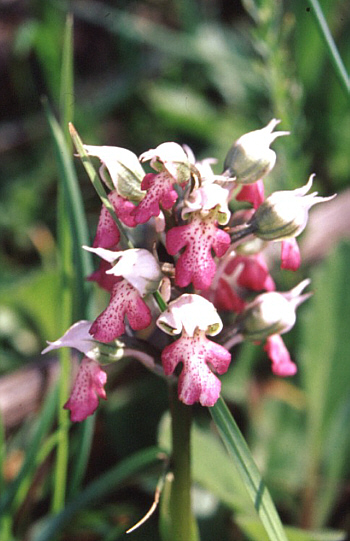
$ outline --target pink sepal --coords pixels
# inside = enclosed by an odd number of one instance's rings
[[[179,399],[185,404],[190,405],[198,401],[204,406],[213,406],[219,397],[221,388],[221,382],[212,372],[208,365],[218,373],[222,374],[226,372],[229,366],[231,359],[231,355],[225,348],[218,344],[209,340],[205,337],[204,332],[199,331],[192,337],[184,335],[175,342],[165,347],[161,355],[164,371],[166,375],[172,374],[179,362],[183,363],[183,368],[179,378],[178,389]]]
[[[178,195],[173,186],[176,180],[166,172],[162,172],[157,174],[150,173],[146,174],[141,184],[141,190],[148,190],[144,198],[133,211],[133,215],[137,224],[146,222],[153,216],[158,216],[160,213],[160,204],[165,209],[170,209],[175,203],[178,197]]]
[[[122,277],[116,276],[112,274],[106,274],[106,272],[112,268],[112,265],[108,262],[102,259],[101,259],[100,263],[99,268],[86,278],[89,281],[94,281],[102,288],[110,292],[111,292],[115,284],[122,280]]]
[[[121,336],[125,331],[125,326],[124,321],[126,315],[128,319],[132,330],[140,330],[149,326],[152,320],[150,309],[142,299],[136,289],[130,284],[125,279],[113,285],[110,302],[107,308],[99,315],[90,328],[90,334],[97,340],[107,343]]]
[[[63,407],[71,412],[70,417],[72,422],[79,422],[84,420],[89,416],[93,414],[98,405],[98,397],[106,399],[106,393],[104,387],[107,380],[107,374],[102,369],[98,362],[84,357],[80,365],[78,373],[69,399]]]
[[[224,255],[230,244],[230,236],[224,231],[217,228],[216,223],[210,220],[202,220],[198,217],[194,217],[191,222],[185,225],[172,228],[167,232],[166,239],[166,249],[170,255],[176,255],[182,248],[186,247],[184,252],[180,256],[176,264],[175,279],[175,284],[180,287],[185,287],[192,282],[196,289],[204,290],[209,288],[216,272],[216,266],[211,253],[212,248],[218,257]]]
[[[103,204],[99,218],[96,235],[93,244],[94,247],[110,248],[115,246],[119,243],[120,237],[120,233],[118,228],[110,213],[106,207]],[[135,217],[131,214],[135,210],[135,206],[129,201],[121,196],[115,191],[109,193],[108,198],[113,207],[118,218],[126,225],[130,227],[136,227]]]
[[[288,270],[296,271],[300,267],[301,261],[301,257],[299,247],[296,238],[292,238],[287,240],[283,240],[281,243],[281,269]]]
[[[283,377],[291,376],[295,375],[297,371],[297,367],[295,363],[291,360],[290,355],[285,345],[281,336],[276,334],[271,336],[267,338],[264,348],[272,362],[272,370],[274,374]]]
[[[251,203],[256,210],[264,200],[264,184],[261,179],[251,184],[243,185],[240,191],[236,197],[237,202],[238,201]]]
[[[219,309],[239,312],[243,310],[246,304],[244,297],[245,290],[252,291],[275,291],[275,284],[269,272],[269,270],[264,258],[263,254],[259,253],[250,256],[238,255],[231,259],[227,264],[223,275],[219,281],[219,286],[215,294],[215,306]],[[234,279],[234,272],[240,264],[242,269],[238,276]],[[244,288],[243,292],[240,288]]]
[[[228,311],[232,311],[237,313],[241,312],[245,308],[246,304],[245,300],[239,295],[234,286],[232,286],[227,282],[225,278],[221,278],[218,285],[217,289],[215,293],[214,303],[215,307],[219,310]]]

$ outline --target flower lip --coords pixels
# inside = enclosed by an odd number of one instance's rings
[[[169,304],[167,309],[158,317],[157,322],[158,327],[168,334],[173,335],[180,334],[183,330],[189,336],[194,336],[196,329],[202,330],[207,334],[213,336],[217,334],[221,331],[223,325],[221,319],[212,303],[199,295],[193,294],[184,294],[177,299]]]

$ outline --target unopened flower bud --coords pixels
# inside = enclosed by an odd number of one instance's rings
[[[290,191],[277,191],[270,195],[260,206],[252,217],[249,223],[252,232],[261,239],[269,241],[279,241],[296,237],[305,229],[308,219],[308,213],[310,208],[315,204],[333,199],[335,195],[328,197],[317,196],[317,192],[306,195],[312,185],[314,175],[311,175],[306,185],[301,188]]]
[[[286,131],[278,131],[273,134],[273,130],[280,121],[273,118],[267,126],[259,130],[252,131],[241,136],[233,145],[226,156],[224,164],[224,170],[230,177],[234,177],[237,183],[244,184],[251,184],[263,178],[271,171],[275,164],[276,160],[276,155],[274,151],[269,148],[272,143],[277,137],[290,134]]]
[[[274,292],[269,292],[258,295],[254,301],[247,305],[237,319],[238,331],[244,338],[253,341],[261,341],[272,335],[286,333],[293,327],[296,320],[296,308],[304,301],[312,295],[310,293],[300,294],[310,282],[308,279],[303,281],[290,291],[286,293]]]
[[[110,186],[110,180],[103,175],[103,170],[101,170],[101,176],[106,183],[111,189],[115,189],[119,195],[131,201],[140,201],[146,193],[141,190],[141,183],[145,173],[136,155],[132,152],[124,148],[108,146],[94,146],[84,145],[85,150],[89,155],[99,157],[101,161],[108,171],[114,186]]]

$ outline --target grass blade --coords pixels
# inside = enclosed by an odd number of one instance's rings
[[[76,257],[77,295],[76,301],[80,307],[79,313],[84,315],[88,296],[90,288],[83,277],[91,273],[93,269],[91,255],[80,247],[85,244],[89,244],[89,238],[82,200],[72,158],[66,144],[63,131],[55,118],[47,102],[44,102],[45,111],[53,139],[56,153],[57,162],[61,179],[67,191],[67,200],[69,212],[70,227],[70,231],[73,242],[73,251]]]
[[[311,5],[311,10],[321,36],[326,46],[330,60],[335,70],[341,85],[345,92],[348,98],[350,98],[350,79],[331,33],[318,0],[307,0]]]
[[[220,433],[222,439],[228,451],[234,460],[235,465],[243,481],[260,519],[269,537],[270,541],[288,541],[279,517],[269,492],[260,474],[248,447],[241,433],[223,399],[220,397],[216,404],[209,409],[213,419]]]

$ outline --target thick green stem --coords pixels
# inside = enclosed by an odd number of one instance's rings
[[[173,479],[171,483],[171,487],[169,503],[168,516],[169,520],[166,529],[163,533],[163,537],[164,541],[198,541],[199,539],[197,526],[192,512],[191,499],[191,448],[190,439],[192,415],[192,408],[183,404],[178,400],[176,385],[170,385],[170,397],[172,428],[172,467]]]

